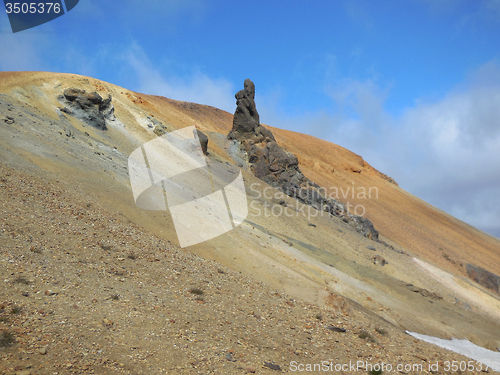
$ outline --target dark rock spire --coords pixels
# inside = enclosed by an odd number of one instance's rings
[[[279,146],[271,132],[260,124],[255,102],[255,85],[249,78],[244,81],[244,89],[235,94],[237,107],[234,114],[232,129],[228,135],[228,139],[233,141],[242,153],[254,175],[268,184],[305,204],[312,206],[321,211],[325,211],[332,215],[340,218],[351,225],[359,232],[366,237],[378,241],[378,233],[369,219],[350,214],[344,204],[335,200],[323,197],[319,186],[304,176],[299,167],[297,157]]]
[[[237,92],[235,95],[237,107],[234,114],[233,123],[233,127],[231,131],[228,135],[228,139],[246,140],[250,140],[257,143],[263,141],[267,138],[270,140],[275,141],[274,137],[271,132],[260,125],[259,115],[256,108],[255,99],[255,84],[249,79],[244,80],[244,89]]]

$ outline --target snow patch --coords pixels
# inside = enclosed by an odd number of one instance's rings
[[[452,351],[459,354],[466,356],[487,366],[494,371],[500,372],[500,352],[495,352],[478,346],[467,340],[464,340],[452,338],[451,340],[442,339],[413,332],[407,331],[405,332],[418,339]]]

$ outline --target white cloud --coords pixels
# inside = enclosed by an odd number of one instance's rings
[[[373,166],[394,178],[403,188],[456,217],[496,236],[500,236],[500,128],[500,65],[494,61],[484,65],[470,75],[465,82],[440,99],[432,101],[418,100],[416,105],[407,109],[397,117],[387,112],[384,108],[386,98],[390,95],[390,85],[383,88],[374,80],[344,80],[336,86],[327,88],[326,92],[332,99],[333,110],[329,112],[304,113],[298,116],[287,115],[280,105],[286,98],[280,90],[260,97],[257,104],[262,122],[272,125],[311,134],[343,146],[359,154]]]
[[[2,33],[0,40],[0,49],[2,52],[0,55],[0,70],[5,71],[20,71],[41,70],[43,65],[40,56],[41,51],[47,44],[47,40],[44,34],[32,33],[24,33],[23,35],[13,34],[10,30],[10,33]]]
[[[500,202],[500,91],[499,66],[489,63],[481,69],[491,71],[490,80],[486,83],[480,78],[484,72],[477,72],[475,79],[450,94],[439,102],[431,103],[423,103],[407,111],[401,120],[401,130],[406,130],[410,139],[404,139],[404,134],[400,134],[400,139],[409,146],[423,150],[418,165],[409,164],[404,174],[403,181],[407,188],[428,201],[463,220],[484,230],[500,235],[500,213],[498,209]],[[400,170],[406,168],[401,164]]]
[[[351,81],[328,91],[339,111],[337,115],[323,115],[321,125],[315,128],[313,134],[329,140],[360,154],[371,164],[383,172],[392,176],[403,188],[464,221],[500,237],[500,137],[500,66],[495,62],[490,62],[471,74],[467,81],[441,99],[431,102],[420,101],[413,107],[408,109],[399,117],[390,116],[384,109],[384,102],[390,89],[380,89],[375,82],[368,80],[364,82]]]
[[[163,74],[158,68],[153,67],[152,63],[141,47],[134,43],[123,56],[123,60],[130,69],[136,76],[138,83],[136,90],[144,93],[164,96],[169,98],[209,105],[231,112],[233,112],[235,107],[235,101],[234,96],[235,90],[232,83],[222,78],[211,78],[199,71],[196,67],[191,69],[189,74],[183,76]]]
[[[20,33],[13,34],[6,12],[0,11],[0,52],[0,71],[42,70],[42,60],[40,56],[41,51],[48,45],[51,36],[50,29],[45,28],[46,32],[39,32],[27,31]]]

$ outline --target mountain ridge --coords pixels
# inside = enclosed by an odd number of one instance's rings
[[[399,188],[389,190],[384,184],[373,184],[373,180],[366,176],[374,172],[370,167],[361,166],[362,157],[338,145],[307,135],[268,126],[276,136],[278,143],[283,147],[296,155],[305,175],[323,187],[330,188],[346,189],[353,185],[366,187],[375,186],[379,188],[379,200],[364,200],[352,199],[352,204],[361,204],[367,208],[366,215],[382,233],[402,246],[424,254],[442,267],[466,276],[464,267],[456,267],[444,258],[446,254],[459,264],[468,252],[475,252],[483,256],[477,260],[476,265],[496,274],[500,274],[500,252],[497,247],[500,241],[494,237],[484,233],[469,225],[434,207],[430,208],[428,203]],[[41,72],[0,72],[3,90],[12,88],[26,80],[43,83],[47,80],[46,76],[70,78],[89,82],[96,91],[107,92],[106,85],[116,93],[124,92],[131,96],[131,101],[141,101],[146,110],[159,111],[167,103],[168,107],[176,110],[166,116],[166,122],[179,121],[187,126],[190,122],[196,122],[200,129],[207,132],[214,131],[227,134],[232,126],[232,115],[225,111],[213,107],[133,92],[112,84],[92,78],[66,73],[62,74]],[[435,227],[445,228],[446,236],[433,241],[421,241],[426,237],[428,232],[436,232]],[[426,224],[423,219],[410,214],[425,210],[425,219],[432,219]],[[308,156],[309,152],[307,144],[315,144],[316,153],[314,157]],[[325,176],[323,171],[333,170],[334,176]],[[400,207],[410,204],[410,209],[397,209],[395,203]],[[395,228],[392,222],[400,223],[402,228]],[[217,147],[215,142],[211,142],[211,147]],[[406,234],[416,231],[415,236]],[[457,236],[459,240],[449,240]],[[382,173],[374,169],[375,174]],[[403,223],[413,223],[408,226]],[[485,261],[484,256],[490,257]],[[210,115],[206,113],[209,108]],[[448,242],[454,243],[452,247]],[[222,149],[219,154],[224,154]]]
[[[370,199],[346,195],[351,204],[363,206],[387,247],[361,236],[341,220],[316,213],[312,216],[302,215],[308,209],[299,202],[274,190],[270,198],[263,195],[271,188],[242,167],[249,201],[249,215],[246,222],[224,235],[202,244],[194,245],[187,250],[314,305],[338,310],[344,300],[356,307],[350,313],[355,315],[362,311],[377,315],[399,329],[432,334],[437,336],[467,338],[483,346],[494,348],[497,344],[500,301],[495,293],[471,281],[466,271],[467,263],[499,275],[500,242],[429,205],[387,180],[359,156],[339,146],[313,137],[268,126],[279,145],[297,156],[300,167],[306,177],[329,191],[352,192],[354,188],[377,188],[377,196]],[[130,190],[127,161],[131,152],[160,133],[194,125],[209,138],[207,160],[211,163],[235,163],[230,155],[227,135],[231,129],[233,116],[217,108],[138,93],[92,78],[69,74],[45,73],[2,73],[0,77],[0,132],[0,152],[5,165],[56,179],[86,194],[109,212],[116,213],[176,247],[177,239],[170,214],[137,209]],[[58,98],[68,87],[97,92],[104,98],[110,93],[117,121],[108,121],[107,130],[97,129],[62,111]],[[423,303],[427,310],[416,313]]]

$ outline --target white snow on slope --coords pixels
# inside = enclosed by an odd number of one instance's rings
[[[447,340],[408,331],[405,331],[410,335],[418,339],[452,351],[459,354],[466,356],[487,366],[494,371],[500,372],[500,352],[495,352],[478,346],[467,340],[455,339]]]

